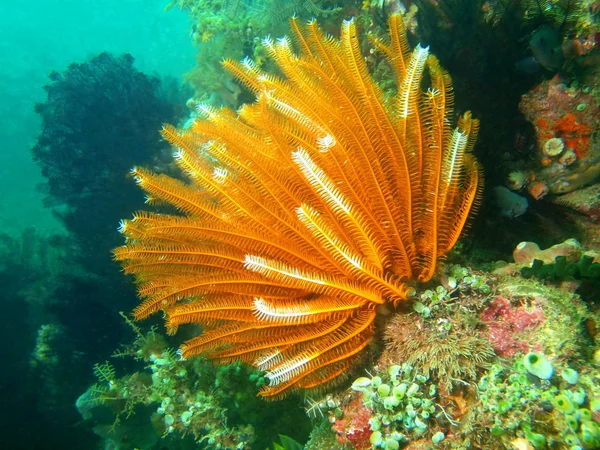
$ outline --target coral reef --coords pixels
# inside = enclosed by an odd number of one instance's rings
[[[436,409],[437,390],[434,384],[428,384],[429,378],[415,371],[410,364],[406,363],[401,366],[397,365],[390,365],[386,371],[369,378],[362,377],[354,381],[352,389],[362,394],[362,407],[371,415],[367,423],[370,430],[368,434],[369,442],[373,448],[397,449],[407,441],[420,439],[425,435],[437,435],[432,419]],[[334,427],[344,426],[345,413],[342,419],[336,420]],[[438,438],[438,442],[444,439],[443,432],[442,437]],[[355,448],[362,448],[357,445],[353,442]]]
[[[114,346],[120,338],[118,322],[114,324],[112,310],[104,303],[106,291],[95,282],[94,276],[73,263],[77,252],[70,239],[62,235],[46,235],[28,226],[20,236],[10,236],[0,232],[0,282],[2,286],[2,306],[14,317],[1,329],[0,338],[6,343],[3,358],[6,369],[0,375],[5,407],[10,411],[3,423],[4,441],[9,448],[61,448],[67,442],[80,449],[89,446],[90,436],[84,428],[74,430],[72,424],[78,421],[79,417],[72,404],[89,383],[90,368],[94,361],[105,349],[104,345],[109,341]],[[34,436],[24,437],[24,424],[34,427],[41,432]],[[83,284],[83,280],[87,281],[86,289],[78,290],[77,286]],[[16,438],[9,437],[8,429]]]
[[[600,184],[595,184],[586,188],[579,189],[573,192],[560,196],[553,200],[554,203],[565,207],[565,216],[570,218],[577,226],[577,230],[580,239],[583,245],[588,248],[598,249],[600,242],[600,229],[598,225],[600,222]]]
[[[598,0],[172,0],[167,8],[185,9],[193,20],[191,35],[199,49],[197,66],[186,78],[196,91],[188,104],[195,112],[181,129],[165,126],[162,136],[173,145],[183,178],[172,167],[153,129],[175,118],[173,105],[161,94],[158,81],[135,71],[131,57],[103,55],[51,76],[46,103],[37,106],[45,125],[34,152],[47,178],[47,203],[63,219],[70,236],[45,238],[28,229],[20,239],[0,234],[0,278],[13,319],[5,329],[9,367],[25,363],[29,371],[25,383],[6,370],[0,384],[10,387],[26,383],[39,394],[38,406],[50,423],[59,415],[74,423],[73,412],[59,407],[91,383],[83,371],[92,359],[103,362],[121,334],[113,319],[118,305],[131,305],[134,294],[102,256],[115,243],[110,223],[141,206],[142,197],[123,184],[123,174],[134,162],[152,168],[132,171],[160,213],[139,212],[120,227],[128,242],[114,253],[137,278],[144,303],[135,310],[138,319],[164,308],[171,337],[131,324],[135,341],[118,349],[110,363],[95,364],[96,382],[76,402],[87,429],[93,429],[104,448],[301,449],[313,424],[306,450],[396,449],[415,450],[583,450],[600,448],[600,319],[598,303],[599,183],[600,176]],[[493,182],[484,207],[501,211],[480,221],[477,239],[454,246],[482,184],[471,151],[478,126],[460,102],[463,97],[486,122],[477,156]],[[392,43],[384,31],[389,15],[401,11],[409,34],[430,47],[453,73],[460,104],[453,106],[449,75],[419,46],[410,57],[399,17],[392,16]],[[299,388],[311,389],[303,416],[297,394],[270,404],[256,393],[279,398]],[[294,39],[260,39],[262,33],[281,34],[291,13]],[[25,408],[8,422],[38,429]],[[494,257],[508,259],[513,252],[515,264],[497,263],[494,273],[486,273]],[[234,75],[223,77],[219,60],[243,59],[244,63],[224,62]],[[389,152],[388,139],[397,139],[403,151]],[[319,17],[320,27],[300,24],[308,17]],[[16,328],[27,331],[28,339],[14,340]],[[576,223],[581,235],[566,229],[566,220]],[[340,34],[335,22],[350,15]],[[484,238],[498,242],[496,255]],[[337,383],[347,378],[353,380],[351,389]],[[449,126],[460,116],[458,132]]]
[[[575,203],[582,200],[580,196],[575,196],[569,201],[562,202],[555,197],[570,193],[574,193],[600,180],[600,143],[598,139],[599,99],[597,85],[600,51],[598,37],[600,27],[597,18],[598,9],[593,0],[579,1],[564,0],[524,1],[510,2],[500,0],[486,2],[485,8],[488,21],[496,26],[517,22],[519,31],[528,33],[522,38],[528,40],[531,56],[519,61],[520,70],[529,73],[535,86],[528,90],[525,85],[519,87],[522,94],[519,109],[524,117],[533,127],[535,136],[525,128],[521,143],[506,154],[506,186],[515,191],[525,190],[532,199],[539,200],[546,198],[576,210],[586,209],[585,204]],[[573,215],[567,215],[569,221],[578,225],[584,240],[596,240],[595,232]],[[561,224],[553,224],[554,229]]]
[[[600,264],[598,263],[600,255],[593,245],[590,250],[583,247],[576,239],[569,239],[542,251],[535,242],[522,242],[515,248],[513,255],[515,264],[497,264],[494,272],[498,274],[514,274],[518,273],[525,278],[535,278],[558,285],[567,289],[575,290],[587,301],[594,301],[598,292],[598,277],[600,273]]]
[[[505,449],[580,448],[596,448],[599,428],[598,372],[596,358],[598,343],[591,343],[597,332],[598,316],[572,291],[521,278],[518,274],[497,276],[481,273],[475,274],[460,266],[445,267],[441,286],[423,293],[413,307],[414,313],[396,315],[387,323],[386,336],[390,342],[376,364],[368,370],[369,375],[355,379],[351,393],[335,394],[315,403],[327,416],[340,442],[356,449],[383,448],[430,449],[442,448],[462,450],[473,448]],[[455,329],[461,337],[461,344],[476,339],[480,350],[458,356],[459,365],[445,364],[456,369],[452,372],[432,368],[435,364],[444,365],[444,358],[434,352],[441,344],[427,337],[436,326],[441,341]],[[412,340],[420,340],[420,347],[406,348],[408,334]],[[429,352],[430,358],[414,358],[421,351]],[[461,326],[466,326],[469,334],[461,335]],[[414,364],[405,361],[413,357]]]
[[[145,363],[150,373],[140,371],[117,378],[114,367],[108,363],[96,365],[94,370],[99,382],[88,389],[77,401],[77,407],[85,420],[101,420],[103,410],[97,407],[104,404],[112,413],[114,423],[109,427],[96,425],[95,430],[106,441],[121,448],[152,447],[147,441],[156,442],[158,436],[179,435],[183,437],[189,434],[196,443],[203,443],[209,448],[234,449],[248,449],[254,440],[254,431],[251,425],[228,427],[227,410],[223,405],[227,392],[222,386],[211,391],[201,388],[207,381],[200,378],[210,376],[210,369],[201,366],[207,363],[199,360],[193,364],[180,362],[176,354],[170,351],[164,338],[152,329],[146,333],[131,324],[136,334],[136,340],[115,355],[121,357],[128,356]],[[126,430],[135,425],[127,419],[144,405],[151,406],[155,412],[145,426],[153,425],[138,442],[133,442]]]
[[[553,201],[560,205],[566,206],[588,217],[592,224],[600,223],[600,184],[595,184],[595,185],[575,191],[559,197]]]
[[[22,242],[3,236],[2,242],[15,254],[4,260],[4,246],[0,244],[0,270],[5,269],[10,280],[2,284],[21,283],[20,292],[13,297],[22,301],[27,328],[33,339],[38,332],[39,341],[21,352],[20,361],[28,361],[23,355],[31,354],[28,374],[22,380],[22,390],[35,386],[37,409],[35,414],[30,410],[25,422],[44,429],[49,441],[35,446],[64,447],[67,436],[72,437],[74,447],[89,447],[90,435],[85,434],[86,446],[78,445],[78,435],[86,432],[82,429],[73,430],[72,424],[79,419],[71,404],[90,382],[90,366],[119,344],[121,324],[114,312],[120,305],[129,305],[135,294],[129,285],[124,283],[118,269],[111,260],[111,250],[119,241],[115,225],[122,214],[143,204],[144,198],[133,189],[125,176],[133,161],[142,159],[148,164],[161,164],[161,151],[165,146],[156,135],[156,130],[164,120],[176,120],[174,98],[166,98],[164,87],[157,78],[147,76],[135,69],[131,55],[114,56],[104,52],[86,62],[70,64],[64,72],[51,72],[49,82],[44,88],[47,98],[35,107],[43,125],[31,152],[47,181],[38,188],[46,195],[45,204],[59,217],[68,235],[44,237],[29,229]],[[15,418],[21,416],[14,407]],[[44,420],[46,427],[37,426]]]
[[[541,356],[547,369],[540,373],[528,367],[526,362],[530,354],[516,361],[512,368],[505,369],[497,364],[479,380],[478,387],[481,404],[480,411],[487,419],[494,420],[488,424],[492,436],[507,448],[521,440],[528,443],[530,448],[540,449],[547,448],[569,448],[592,449],[600,446],[600,425],[597,414],[600,400],[597,384],[598,373],[588,372],[581,374],[565,365],[560,374],[555,374],[553,366],[545,357]]]
[[[488,0],[481,6],[485,14],[485,21],[496,25],[501,22],[517,16],[521,26],[539,29],[542,26],[550,28],[564,34],[571,33],[570,39],[575,40],[595,30],[597,26],[593,17],[595,13],[591,6],[596,0],[575,1],[571,0]],[[567,47],[560,52],[569,56]]]
[[[60,363],[60,359],[56,352],[56,349],[64,331],[59,325],[53,324],[43,324],[38,330],[36,340],[36,344],[31,356],[30,364],[34,369],[40,366],[44,366],[45,370],[55,370]]]
[[[216,367],[202,357],[187,361],[181,360],[164,337],[153,327],[146,331],[139,328],[123,315],[134,336],[131,343],[124,345],[113,354],[113,361],[95,365],[94,371],[98,381],[77,399],[77,408],[89,427],[100,437],[103,444],[116,446],[122,449],[186,449],[191,447],[221,449],[266,448],[283,432],[300,441],[305,440],[310,430],[307,418],[294,400],[268,404],[257,397],[258,390],[266,381],[258,371],[249,371],[239,364]]]
[[[491,289],[484,277],[470,272],[464,267],[454,265],[449,268],[443,284],[432,290],[427,290],[421,293],[419,300],[414,302],[412,306],[413,312],[409,314],[399,314],[390,319],[386,326],[384,334],[387,344],[381,359],[391,364],[400,364],[407,362],[425,377],[435,379],[437,384],[446,391],[451,391],[455,384],[475,379],[479,370],[486,367],[494,353],[484,332],[483,323],[475,316],[465,312],[464,308],[467,303],[475,308],[480,308],[491,294]]]
[[[334,415],[334,421],[332,428],[335,433],[336,439],[340,444],[350,446],[356,449],[367,449],[371,447],[371,443],[370,439],[372,432],[370,422],[373,416],[371,409],[364,405],[360,396],[355,396],[344,405],[343,409],[338,406],[339,412]]]
[[[509,173],[521,172],[518,183],[510,182],[508,188],[519,190],[528,182],[532,198],[540,199],[549,193],[567,192],[591,182],[597,171],[586,169],[597,161],[593,158],[580,163],[572,158],[578,154],[575,150],[566,151],[560,165],[554,165],[554,170],[569,166],[563,175],[573,175],[564,179],[547,169],[542,172],[542,162],[549,164],[555,160],[542,157],[542,144],[556,133],[572,136],[571,141],[576,141],[575,133],[586,135],[586,128],[577,129],[568,114],[578,117],[577,105],[587,104],[589,114],[597,110],[597,101],[584,102],[598,97],[595,93],[599,57],[597,9],[592,8],[591,1],[557,0],[532,1],[526,0],[497,0],[483,1],[451,0],[431,1],[423,0],[412,2],[419,6],[417,36],[421,42],[431,45],[432,49],[454,76],[455,88],[459,98],[471,97],[470,106],[479,116],[485,114],[488,127],[483,129],[479,139],[478,156],[492,185],[500,185]],[[569,84],[571,96],[581,92],[581,101],[567,107],[558,119],[566,116],[563,123],[550,124],[545,128],[553,134],[540,140],[536,162],[532,164],[531,144],[536,139],[529,124],[514,112],[522,96],[533,87],[548,84],[544,80],[557,72],[561,83]],[[559,99],[551,98],[551,108],[556,108]],[[540,105],[536,104],[531,113],[535,115]]]
[[[187,11],[193,23],[192,38],[198,49],[197,66],[185,75],[185,79],[196,92],[187,104],[193,109],[200,103],[206,103],[217,106],[239,107],[242,99],[240,86],[228,75],[223,74],[219,63],[225,58],[240,60],[249,56],[260,66],[264,65],[268,57],[268,52],[260,36],[268,34],[278,36],[287,32],[287,20],[294,15],[300,20],[307,20],[314,17],[323,18],[338,18],[342,10],[340,6],[343,2],[332,0],[194,0],[171,0],[166,9],[176,8]]]
[[[585,255],[575,263],[568,263],[566,257],[562,256],[556,257],[554,263],[545,265],[541,260],[534,260],[532,267],[526,267],[521,269],[521,275],[526,278],[535,277],[542,279],[550,280],[574,278],[575,279],[598,279],[600,276],[600,264],[593,262],[593,257]]]
[[[462,416],[467,415],[467,397],[473,397],[467,388],[490,366],[494,353],[486,335],[485,325],[476,314],[487,302],[491,293],[488,279],[456,265],[445,270],[444,285],[436,289],[424,291],[410,314],[401,313],[393,317],[386,326],[385,334],[388,344],[374,367],[368,370],[369,376],[356,378],[351,388],[355,393],[334,395],[314,404],[326,412],[340,443],[357,449],[380,448],[435,448],[439,445],[450,448],[464,448],[464,440],[456,429]],[[470,335],[465,335],[466,327],[470,327]]]
[[[436,378],[445,389],[450,390],[455,380],[471,380],[476,378],[478,368],[486,367],[486,363],[493,357],[494,353],[487,339],[456,319],[453,323],[449,321],[424,319],[408,315],[399,314],[392,319],[386,328],[386,337],[388,344],[386,348],[390,355],[391,362],[408,362],[427,378],[434,374]]]
[[[314,427],[311,433],[309,440],[305,446],[305,450],[351,450],[352,446],[342,444],[338,442],[329,422],[322,422]]]
[[[547,354],[560,355],[564,358],[573,358],[582,357],[585,353],[585,347],[589,342],[586,337],[589,330],[584,329],[586,321],[594,317],[596,313],[589,309],[579,296],[573,292],[572,287],[568,285],[559,288],[519,277],[508,277],[498,284],[498,293],[510,301],[512,310],[508,312],[513,321],[520,319],[518,324],[524,324],[525,335],[521,335],[522,341],[526,341],[528,345],[527,351],[538,351],[543,348]],[[514,310],[521,307],[525,310],[520,314],[524,316],[524,322]]]
[[[165,126],[162,135],[176,148],[176,161],[191,182],[187,183],[137,167],[131,171],[137,183],[148,193],[151,203],[167,202],[184,215],[137,212],[133,220],[121,222],[127,245],[115,250],[115,257],[139,282],[139,294],[145,299],[133,314],[140,320],[162,309],[167,313],[167,328],[174,333],[181,324],[201,323],[204,333],[181,346],[183,358],[203,354],[221,364],[244,361],[267,371],[268,385],[261,390],[262,396],[278,398],[301,388],[310,389],[340,381],[370,342],[379,310],[391,308],[416,292],[409,280],[427,281],[434,275],[437,261],[453,248],[482,192],[482,177],[472,152],[479,124],[469,113],[463,114],[454,130],[448,125],[453,120],[451,78],[422,46],[410,51],[400,15],[390,16],[390,42],[373,41],[397,72],[398,92],[394,102],[387,102],[368,72],[360,49],[355,21],[344,21],[340,39],[327,38],[314,21],[303,27],[294,19],[290,24],[302,53],[294,54],[288,38],[267,44],[286,80],[267,74],[254,63],[225,61],[224,65],[255,93],[258,101],[239,110],[237,117],[230,109],[201,108],[206,120],[196,120],[187,131]],[[424,93],[420,84],[426,69],[432,88]]]

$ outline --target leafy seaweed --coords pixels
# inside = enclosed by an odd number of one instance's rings
[[[273,450],[303,450],[304,446],[293,439],[287,436],[279,434],[281,444],[277,443],[273,443]]]

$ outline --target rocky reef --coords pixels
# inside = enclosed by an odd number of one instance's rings
[[[537,161],[538,168],[527,175],[528,181],[525,187],[533,198],[539,200],[547,194],[562,194],[574,191],[596,182],[600,175],[600,142],[597,137],[600,112],[597,100],[588,89],[569,86],[558,75],[542,83],[523,96],[520,109],[528,121],[532,123],[536,131],[538,152]]]
[[[555,286],[502,271],[502,275],[474,273],[458,265],[447,268],[444,284],[433,291],[424,292],[409,314],[392,317],[386,329],[388,345],[376,363],[353,381],[351,391],[329,396],[311,408],[320,408],[331,424],[341,448],[368,449],[467,449],[471,448],[502,449],[591,449],[600,446],[600,378],[597,333],[598,314],[569,289],[570,285]]]
[[[553,449],[580,450],[600,448],[600,321],[597,278],[600,206],[600,166],[598,64],[598,2],[541,1],[290,1],[173,0],[168,7],[187,10],[193,22],[191,35],[199,50],[197,65],[186,77],[196,92],[188,102],[194,120],[198,104],[237,107],[253,98],[244,87],[223,76],[218,62],[223,58],[254,60],[257,68],[269,68],[272,63],[260,36],[267,33],[282,35],[287,26],[283,18],[292,9],[300,18],[316,17],[326,31],[337,30],[340,20],[351,16],[372,35],[361,43],[363,55],[384,93],[393,96],[393,72],[371,45],[373,36],[383,36],[386,15],[401,11],[411,38],[438,48],[451,41],[451,46],[438,52],[454,77],[459,97],[473,99],[484,120],[478,153],[491,186],[483,201],[484,212],[429,284],[415,283],[415,298],[399,307],[378,311],[377,334],[358,370],[348,373],[348,383],[270,404],[255,397],[264,380],[261,372],[238,364],[215,367],[202,358],[182,362],[174,349],[181,343],[154,328],[143,329],[125,319],[133,331],[132,342],[118,349],[113,360],[95,365],[96,382],[76,402],[85,424],[107,448],[191,448],[239,449],[254,448],[460,450],[471,449],[526,450]],[[32,359],[53,365],[53,343],[63,329],[42,325]],[[299,442],[283,439],[276,445],[277,433],[289,434]],[[558,45],[548,49],[540,40],[548,36]],[[152,163],[164,165],[157,147]],[[501,212],[490,213],[487,208],[494,204]]]

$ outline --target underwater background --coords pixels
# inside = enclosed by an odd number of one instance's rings
[[[63,72],[73,62],[83,63],[102,52],[110,52],[117,57],[125,52],[133,56],[136,69],[165,79],[171,77],[177,87],[181,82],[181,76],[194,61],[194,50],[188,39],[189,20],[184,13],[165,14],[163,3],[132,0],[105,2],[71,0],[4,3],[0,6],[1,16],[0,58],[2,65],[0,80],[3,149],[0,153],[0,228],[2,235],[0,270],[3,285],[7,288],[1,295],[3,307],[15,310],[16,319],[2,331],[6,359],[0,387],[4,400],[1,441],[2,448],[92,448],[94,439],[75,424],[81,419],[73,406],[79,390],[84,389],[92,372],[84,367],[110,355],[110,347],[120,342],[119,320],[106,323],[95,329],[100,335],[91,336],[83,332],[91,321],[102,322],[93,312],[94,306],[83,301],[82,292],[56,293],[56,287],[71,289],[70,282],[56,281],[59,276],[73,281],[71,269],[75,264],[71,258],[61,259],[52,251],[63,252],[68,231],[44,203],[47,196],[41,186],[45,180],[30,151],[42,129],[42,117],[35,112],[36,103],[45,101],[47,95],[42,86],[49,84],[49,74],[54,71]],[[31,358],[39,328],[49,324],[48,310],[72,295],[68,303],[81,299],[84,309],[90,307],[84,322],[65,337],[61,345],[61,364],[76,363],[56,374],[57,387],[43,386],[32,372]],[[119,244],[116,228],[119,222],[109,220],[104,225],[112,235],[113,243]],[[68,321],[78,322],[77,313],[64,311]],[[73,101],[85,102],[85,92],[75,92]],[[109,84],[98,88],[97,96],[112,88]],[[124,306],[108,305],[108,309],[116,313]],[[110,254],[105,254],[101,264],[109,266]],[[95,159],[91,154],[89,159],[73,163],[89,164]],[[79,282],[93,275],[84,273]],[[97,108],[89,114],[100,114]]]
[[[9,449],[570,449],[600,449],[600,3],[596,0],[36,0],[0,6],[0,239],[0,303],[3,307],[0,446]],[[344,155],[344,169],[326,162],[329,154]],[[237,291],[237,276],[261,286]],[[303,227],[273,225],[289,215]],[[384,143],[396,139],[400,151],[387,154]],[[285,148],[282,159],[261,149]],[[367,141],[364,157],[352,146]],[[392,158],[404,151],[405,168]],[[195,288],[208,272],[207,288]]]

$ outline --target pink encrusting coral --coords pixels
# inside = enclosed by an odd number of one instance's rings
[[[355,395],[348,403],[342,406],[343,414],[343,418],[336,419],[332,427],[336,434],[336,439],[342,444],[350,444],[354,450],[365,450],[371,448],[370,437],[372,432],[369,421],[372,417],[372,412],[364,405],[360,395]]]
[[[531,332],[535,330],[545,319],[542,309],[536,308],[529,310],[522,306],[514,307],[509,300],[503,297],[498,297],[488,305],[488,307],[481,312],[481,320],[487,325],[488,333],[488,337],[495,351],[499,356],[506,357],[510,357],[519,352],[527,352],[535,349],[531,349],[529,344]]]

